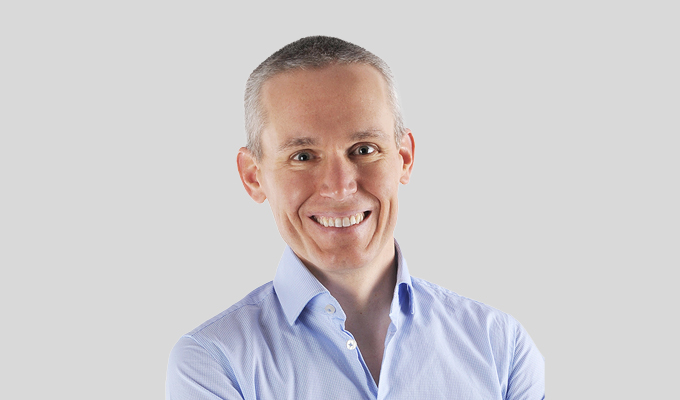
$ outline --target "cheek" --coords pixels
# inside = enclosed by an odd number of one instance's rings
[[[381,202],[393,200],[397,195],[399,183],[399,175],[395,173],[396,169],[392,168],[379,168],[370,171],[366,171],[364,182],[368,190],[376,196]]]
[[[309,180],[300,174],[272,174],[267,181],[268,183],[266,189],[270,204],[277,214],[283,213],[288,214],[297,214],[299,208],[309,196],[310,185]]]

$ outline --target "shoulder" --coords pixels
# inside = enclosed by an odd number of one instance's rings
[[[264,310],[271,309],[277,301],[273,288],[273,284],[270,282],[254,290],[242,299],[221,313],[210,319],[180,338],[170,353],[166,378],[166,398],[212,398],[215,394],[222,398],[242,398],[236,371],[233,368],[233,350],[240,347],[240,341],[249,336],[243,333],[256,331],[258,322]]]
[[[460,295],[433,283],[417,278],[412,278],[416,308],[416,312],[427,327],[439,327],[447,343],[459,342],[476,349],[482,354],[490,354],[499,371],[510,380],[515,380],[514,391],[528,383],[539,392],[543,386],[544,360],[527,332],[515,318],[504,312],[478,301]]]
[[[263,319],[263,313],[269,313],[279,308],[272,281],[268,282],[254,290],[239,301],[224,311],[203,323],[183,336],[183,339],[190,338],[191,342],[195,342],[210,352],[210,348],[216,343],[228,344],[230,338],[243,337],[256,330]],[[179,345],[187,340],[180,340]]]
[[[178,362],[194,360],[203,356],[218,362],[224,369],[228,368],[230,350],[241,346],[240,341],[253,337],[261,328],[262,321],[276,322],[264,314],[275,313],[279,308],[272,282],[269,282],[254,290],[242,299],[224,311],[182,336],[173,349],[173,353]]]
[[[452,331],[474,337],[485,337],[492,342],[505,347],[514,345],[515,339],[522,329],[521,324],[510,315],[498,309],[478,301],[460,295],[452,291],[435,284],[419,278],[412,277],[416,307],[416,311],[422,318],[435,320],[440,324],[450,327]]]
[[[510,324],[516,324],[517,322],[512,316],[491,306],[476,300],[461,295],[455,292],[425,280],[418,278],[412,277],[413,286],[417,300],[421,307],[429,308],[432,307],[442,307],[448,312],[463,316],[464,315],[498,319]]]

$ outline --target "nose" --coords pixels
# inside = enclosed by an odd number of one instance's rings
[[[354,194],[357,190],[356,173],[357,175],[356,166],[350,160],[342,156],[337,156],[326,159],[322,168],[322,173],[320,189],[320,195],[338,201],[344,200]]]

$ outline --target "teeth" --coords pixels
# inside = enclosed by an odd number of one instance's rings
[[[364,219],[364,213],[361,212],[351,216],[339,218],[318,216],[314,216],[315,221],[325,227],[333,227],[340,228],[347,227],[361,223]]]

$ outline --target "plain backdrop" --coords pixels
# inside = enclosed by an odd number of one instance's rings
[[[242,98],[247,75],[266,57],[289,42],[310,35],[331,35],[359,44],[383,58],[395,72],[407,126],[415,132],[416,158],[411,183],[400,188],[400,216],[396,232],[412,274],[509,313],[525,326],[547,361],[547,396],[552,399],[672,398],[679,372],[677,271],[680,266],[679,162],[680,104],[678,6],[672,1],[454,2],[418,2],[406,7],[393,2],[135,1],[4,2],[0,7],[0,239],[1,398],[163,399],[167,357],[178,338],[272,278],[284,247],[267,204],[257,205],[244,192],[236,171],[236,152],[245,143]]]

